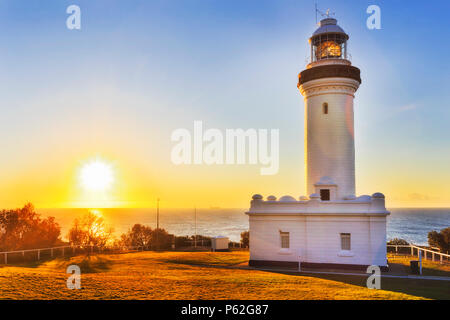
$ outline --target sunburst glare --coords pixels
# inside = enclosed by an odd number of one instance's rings
[[[85,190],[92,191],[103,191],[107,189],[111,186],[114,181],[114,175],[112,166],[106,162],[102,160],[97,159],[88,162],[83,165],[80,171],[80,181],[82,186]]]

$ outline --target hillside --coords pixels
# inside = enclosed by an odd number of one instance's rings
[[[403,279],[382,279],[382,290],[370,290],[365,287],[366,277],[350,276],[299,275],[275,272],[235,269],[229,267],[248,261],[248,252],[215,253],[203,252],[140,252],[134,253],[86,257],[82,256],[49,261],[38,264],[0,267],[0,298],[5,299],[406,299],[439,298],[450,299],[447,282]],[[82,271],[82,290],[69,290],[65,287],[68,275],[64,272],[69,264],[78,264]]]

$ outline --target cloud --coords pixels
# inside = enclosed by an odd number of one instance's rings
[[[409,199],[409,200],[420,201],[438,200],[439,199],[438,197],[426,195],[418,193],[413,193],[408,195]]]

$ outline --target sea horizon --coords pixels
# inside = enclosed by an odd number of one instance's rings
[[[434,230],[438,231],[447,227],[450,220],[450,208],[444,207],[392,207],[387,209],[392,212],[387,219],[387,239],[401,238],[418,245],[428,245],[427,238],[428,232]],[[44,217],[53,216],[60,225],[62,238],[66,239],[67,233],[75,218],[79,217],[89,210],[98,210],[104,218],[106,223],[114,229],[114,236],[117,237],[126,232],[136,223],[144,224],[156,228],[156,208],[39,208],[35,210]],[[248,217],[245,213],[249,208],[233,208],[211,207],[209,208],[197,208],[197,234],[207,236],[227,236],[232,241],[239,241],[241,232],[248,230]],[[195,219],[194,208],[160,208],[160,227],[177,236],[189,236],[195,234]]]

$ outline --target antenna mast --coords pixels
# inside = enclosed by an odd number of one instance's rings
[[[329,17],[335,15],[335,13],[330,11],[330,9],[327,9],[325,13],[319,10],[317,5],[317,1],[315,4],[315,10],[316,24],[318,23],[317,19],[318,17],[317,15],[318,13],[323,17],[331,18]]]
[[[317,20],[317,12],[318,14],[317,2],[315,2],[315,22],[317,26],[318,21]]]

